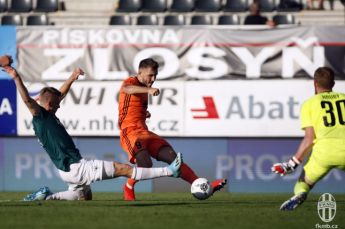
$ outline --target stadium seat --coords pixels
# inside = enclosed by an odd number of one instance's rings
[[[302,10],[303,8],[303,4],[302,0],[280,0],[280,1],[277,7],[277,11],[282,12],[297,12]]]
[[[244,12],[248,10],[248,0],[227,0],[223,8],[223,11],[230,12]]]
[[[167,0],[143,0],[142,2],[142,6],[141,10],[144,12],[163,12],[167,10]]]
[[[31,11],[33,7],[32,0],[11,0],[10,8],[9,11],[12,12],[29,12]]]
[[[209,15],[193,15],[191,19],[191,25],[212,25],[213,23],[212,17]]]
[[[35,9],[34,10],[34,11],[39,12],[54,12],[58,11],[59,0],[37,0],[37,4]]]
[[[109,25],[130,25],[133,23],[131,23],[132,21],[130,16],[128,15],[115,15],[111,16],[110,20]]]
[[[8,7],[7,0],[0,0],[0,12],[4,12],[8,10]]]
[[[271,12],[275,10],[276,10],[277,6],[276,5],[276,0],[259,0],[260,10],[262,12]]]
[[[49,19],[47,15],[46,14],[42,14],[40,15],[30,15],[27,17],[27,21],[26,25],[31,26],[42,26],[49,25]]]
[[[222,15],[218,17],[218,23],[216,24],[221,25],[240,25],[240,19],[238,15],[234,14],[230,15]]]
[[[117,10],[115,11],[122,12],[137,12],[141,10],[142,2],[141,0],[119,0],[119,4]]]
[[[23,24],[23,20],[21,16],[22,15],[16,14],[18,15],[4,15],[1,20],[1,25],[11,25],[22,26]]]
[[[194,10],[194,0],[173,0],[173,1],[169,9],[169,11],[174,12],[190,12]]]
[[[153,14],[151,15],[142,15],[138,16],[136,25],[158,25],[159,23],[157,15]]]
[[[185,25],[186,22],[185,17],[185,16],[181,14],[179,15],[166,15],[164,18],[163,26],[164,25],[177,25],[182,26],[180,25]]]
[[[276,25],[287,24],[295,24],[295,19],[294,15],[290,14],[286,14],[288,15],[274,15],[272,19],[273,21]]]
[[[195,3],[195,11],[200,12],[217,12],[221,9],[222,5],[222,1],[220,0],[196,0]]]

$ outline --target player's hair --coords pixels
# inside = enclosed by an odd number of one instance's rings
[[[154,59],[150,58],[148,58],[141,60],[141,62],[139,64],[139,69],[144,68],[152,68],[154,70],[158,70],[159,65],[158,62],[157,63]]]
[[[325,89],[332,89],[335,83],[334,80],[334,72],[331,68],[327,67],[320,67],[315,71],[314,76],[314,80],[318,85],[319,86]]]
[[[61,96],[61,92],[55,88],[53,87],[45,87],[41,89],[40,94],[40,99],[42,102],[46,102],[46,101],[49,96],[54,95],[59,97]]]
[[[258,1],[254,1],[251,5],[250,3],[249,10],[251,13],[259,13],[261,8],[260,7],[260,3]]]

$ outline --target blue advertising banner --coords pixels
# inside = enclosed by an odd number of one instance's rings
[[[184,162],[188,164],[199,177],[204,177],[211,181],[223,177],[228,178],[229,182],[226,190],[230,192],[265,193],[276,193],[281,192],[292,193],[294,185],[304,167],[300,165],[295,173],[282,177],[271,172],[272,163],[287,161],[298,147],[300,139],[285,139],[240,138],[236,139],[220,138],[167,138],[168,142],[174,147],[175,151],[183,153]],[[34,190],[41,186],[47,185],[54,191],[66,190],[67,185],[62,182],[54,166],[47,155],[37,142],[36,138],[1,138],[0,143],[0,191],[29,191]],[[96,158],[102,160],[117,161],[128,164],[128,158],[121,148],[118,138],[74,138],[76,144],[85,158]],[[190,192],[190,184],[181,179],[167,177],[155,179],[151,181],[138,182],[136,186],[136,192]],[[339,170],[334,170],[318,183],[311,192],[320,193],[328,192],[333,193],[345,193],[345,186],[340,184],[344,183],[345,173]],[[98,182],[92,185],[93,191],[121,192],[126,179],[121,178]],[[158,162],[153,159],[154,167],[166,166],[166,163]]]
[[[0,26],[0,35],[1,39],[0,46],[0,56],[3,55],[9,55],[13,57],[13,62],[12,66],[16,66],[17,65],[16,58],[16,32],[16,27],[14,26]],[[0,72],[0,79],[9,79],[9,76],[5,73],[1,71]]]
[[[11,80],[0,80],[0,131],[0,135],[16,135],[17,133],[17,118],[16,93],[16,88],[15,83]]]
[[[218,175],[227,175],[231,183],[230,188],[230,192],[293,192],[293,188],[301,173],[303,166],[299,166],[296,172],[289,175],[282,177],[271,172],[271,168],[272,164],[288,160],[295,152],[299,145],[300,139],[246,139],[229,139],[228,155],[224,157],[218,157],[217,171]],[[345,175],[343,171],[334,169],[328,175],[315,185],[312,191],[317,192],[345,193],[345,186],[339,184],[344,183]]]
[[[61,180],[53,164],[48,156],[44,151],[35,138],[6,138],[4,141],[4,182],[4,191],[30,191],[38,189],[39,187],[46,186],[50,187],[54,191],[67,189],[67,187]]]
[[[3,142],[4,164],[3,163],[4,174],[3,191],[31,191],[43,186],[49,186],[53,192],[66,190],[67,186],[60,178],[57,170],[46,153],[41,147],[35,138],[4,138],[0,140]],[[85,138],[83,139],[74,139],[76,144],[84,158],[105,160],[127,162],[127,156],[120,148],[119,139],[97,139]],[[121,192],[126,179],[122,178],[119,178],[110,180],[97,182],[92,185],[92,191]],[[135,188],[139,192],[152,192],[152,181],[143,181]]]
[[[3,140],[4,139],[0,138],[0,191],[3,190],[4,190],[4,145]]]

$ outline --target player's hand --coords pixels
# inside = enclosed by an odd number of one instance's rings
[[[17,72],[13,67],[9,66],[4,66],[3,69],[3,71],[7,73],[7,74],[11,76],[12,79],[16,79],[18,77],[18,73]]]
[[[148,111],[146,111],[146,118],[150,118],[151,117],[151,113]]]
[[[5,56],[0,56],[0,67],[11,66],[11,65],[13,62],[13,60],[11,56],[9,55],[3,55]]]
[[[281,175],[282,176],[289,174],[295,171],[295,170],[301,162],[295,157],[293,157],[287,162],[277,163],[272,166],[271,171]]]
[[[77,80],[80,75],[84,75],[84,71],[80,68],[76,68],[73,72],[71,78],[72,76],[73,80]]]
[[[161,93],[160,92],[158,88],[149,88],[149,94],[154,95],[152,96],[157,96]]]

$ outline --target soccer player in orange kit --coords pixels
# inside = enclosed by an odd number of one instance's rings
[[[149,130],[145,122],[151,115],[148,110],[148,95],[158,96],[160,92],[158,88],[152,87],[158,73],[158,63],[150,57],[142,60],[139,65],[139,70],[137,75],[124,80],[120,90],[119,103],[119,116],[118,123],[120,130],[120,142],[122,147],[129,157],[130,162],[139,166],[148,168],[152,167],[152,162],[151,157],[163,162],[170,163],[175,159],[177,154],[170,144],[161,137]],[[191,184],[199,177],[192,170],[185,162],[181,166],[181,178]],[[129,178],[124,186],[124,200],[135,200],[134,186],[137,181]],[[223,188],[228,180],[220,179],[211,182],[212,187],[214,192]]]

